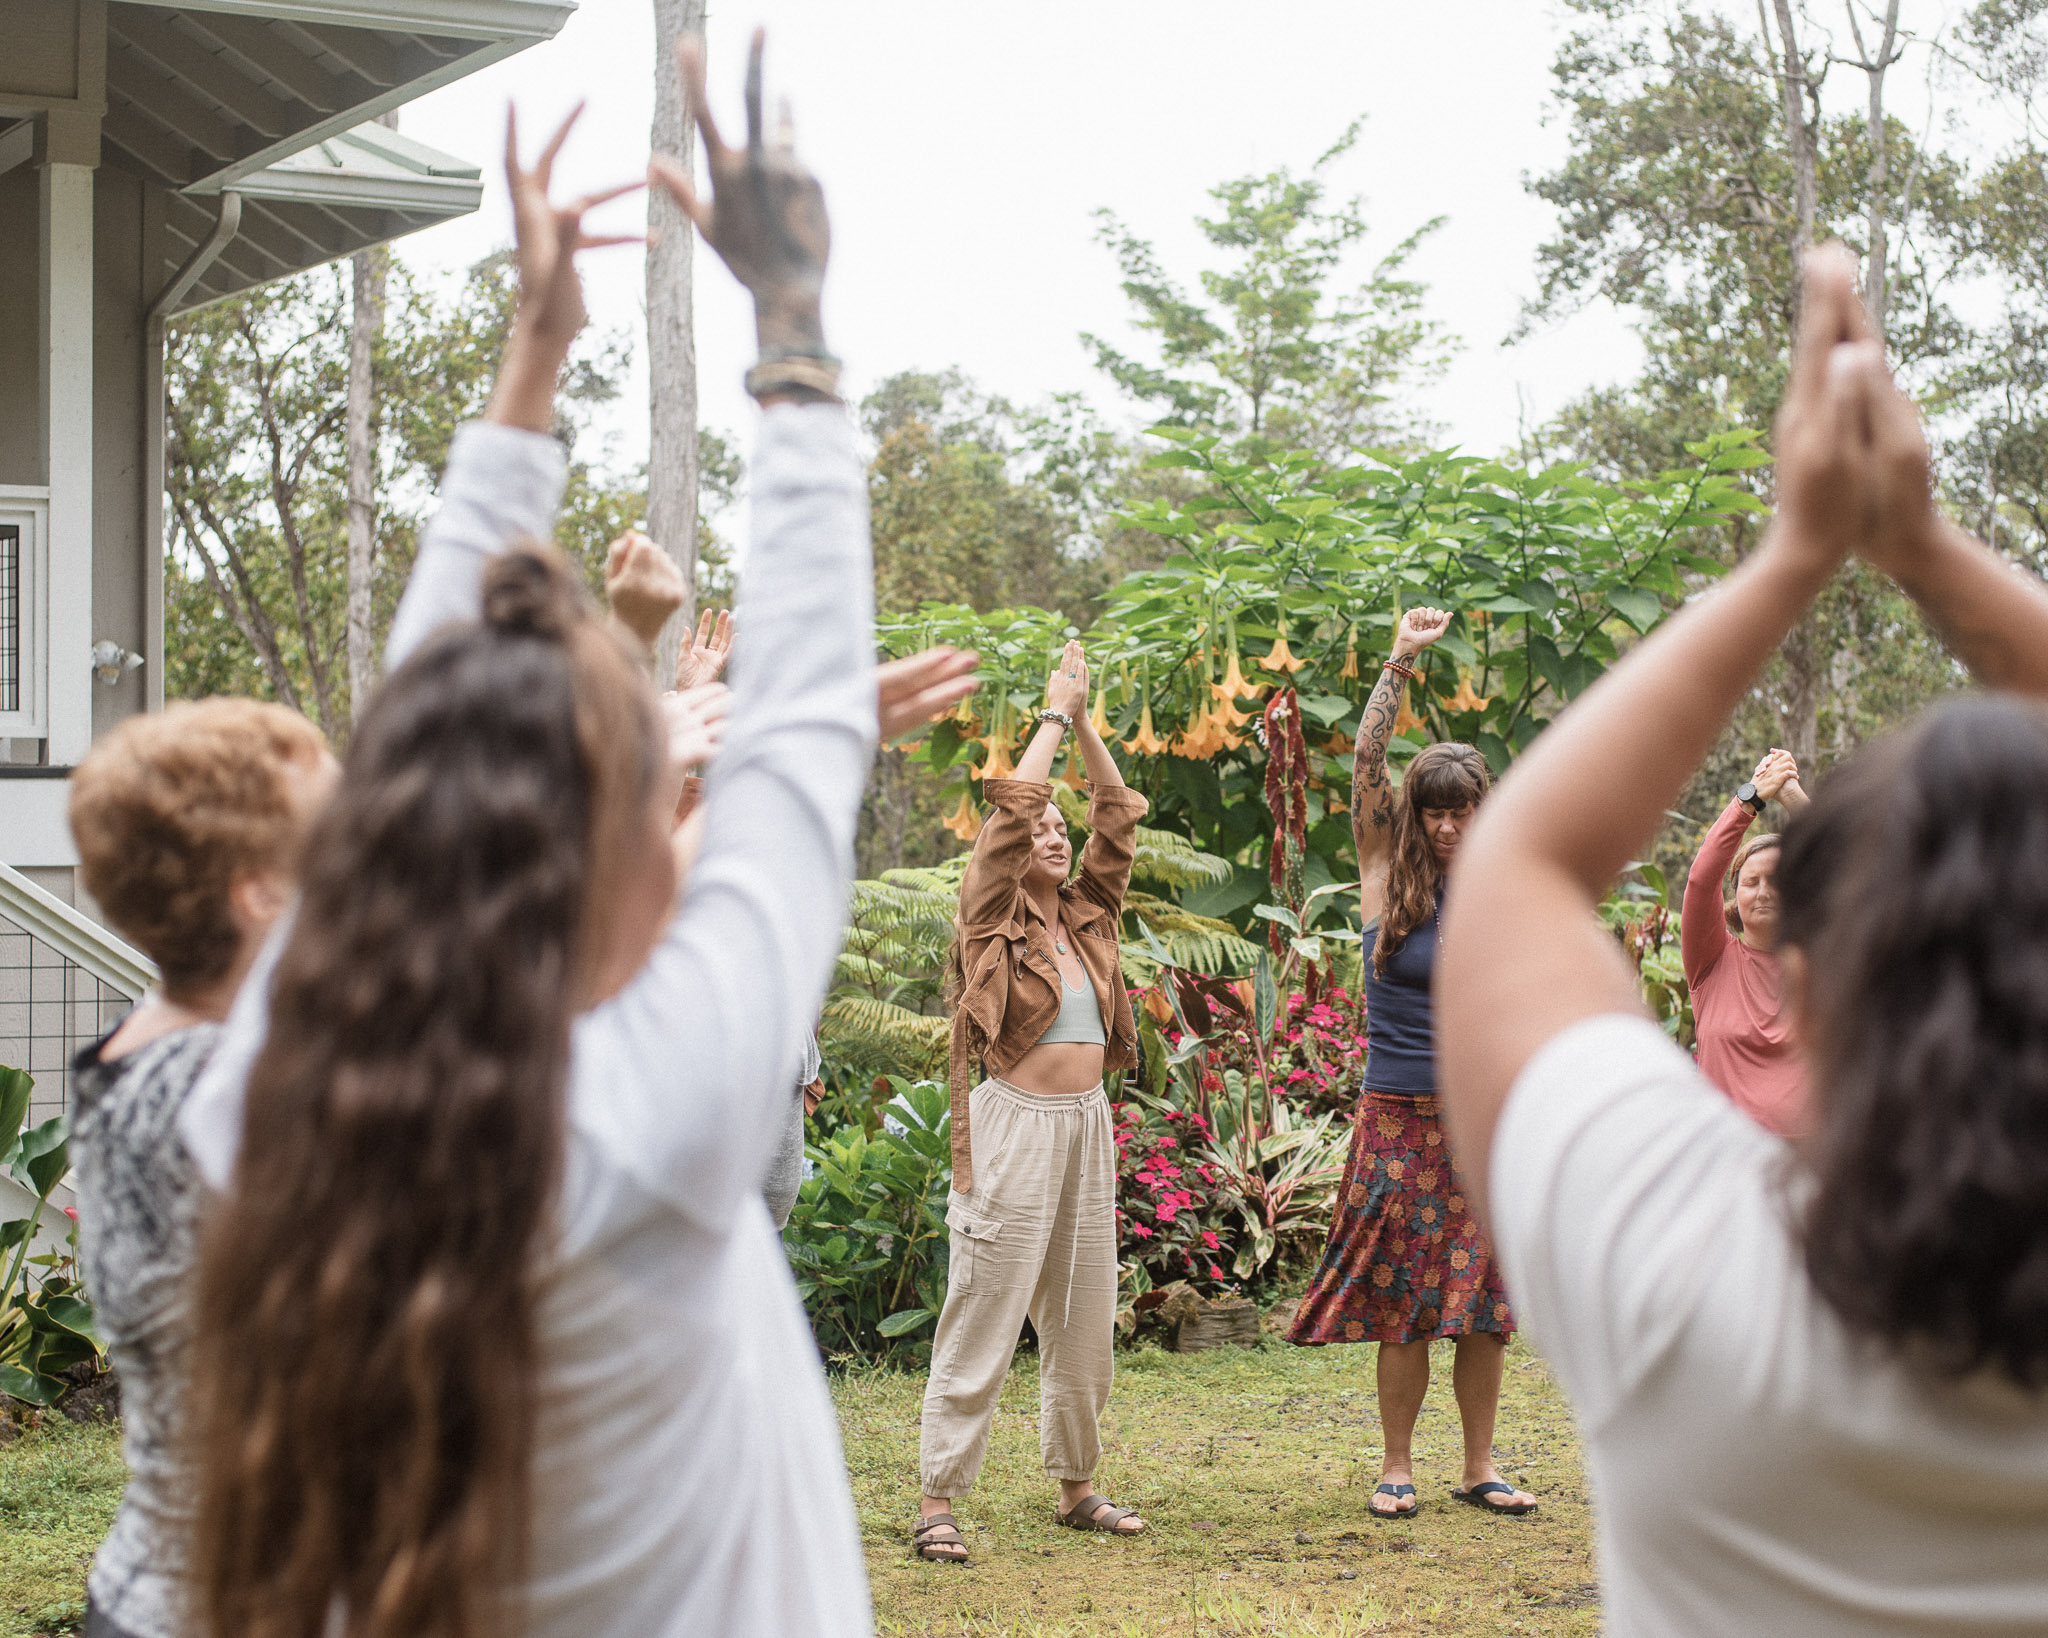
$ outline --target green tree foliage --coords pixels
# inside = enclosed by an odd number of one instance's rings
[[[1370,233],[1361,201],[1328,202],[1328,172],[1358,141],[1362,122],[1356,123],[1300,178],[1285,169],[1228,180],[1210,191],[1219,214],[1196,219],[1201,232],[1226,260],[1198,274],[1203,300],[1192,298],[1161,264],[1154,247],[1106,211],[1098,213],[1101,238],[1116,256],[1138,328],[1156,338],[1157,363],[1130,356],[1095,335],[1083,336],[1100,366],[1128,395],[1174,425],[1225,436],[1256,457],[1301,448],[1332,462],[1368,447],[1411,445],[1430,430],[1405,396],[1440,373],[1452,349],[1440,328],[1423,316],[1424,287],[1405,273],[1416,250],[1442,219],[1426,223],[1379,258],[1360,283],[1343,288],[1347,266]]]
[[[1298,689],[1312,752],[1305,883],[1310,889],[1351,875],[1347,804],[1352,736],[1394,622],[1405,603],[1428,602],[1460,611],[1450,635],[1429,652],[1394,754],[1404,756],[1432,737],[1474,741],[1501,768],[1559,707],[1598,677],[1632,633],[1650,630],[1682,594],[1720,566],[1698,549],[1703,533],[1760,505],[1739,478],[1762,460],[1749,434],[1726,434],[1697,446],[1698,465],[1642,484],[1610,485],[1568,465],[1528,471],[1443,452],[1331,470],[1305,452],[1267,463],[1232,458],[1217,435],[1159,428],[1174,446],[1157,461],[1199,479],[1203,493],[1185,504],[1151,503],[1131,515],[1171,550],[1163,566],[1126,577],[1085,639],[1099,685],[1092,714],[1100,732],[1120,737],[1158,824],[1251,871],[1182,901],[1203,914],[1226,915],[1263,896],[1273,817],[1263,795],[1264,754],[1256,739],[1256,702],[1279,686]],[[1074,628],[1054,611],[933,605],[883,623],[883,641],[896,653],[947,640],[983,654],[983,689],[923,739],[917,752],[958,798],[949,822],[964,839],[975,829],[972,781],[1007,774],[1042,698],[1050,658]]]
[[[1795,253],[1800,230],[1795,161],[1786,122],[1780,41],[1745,10],[1646,0],[1569,0],[1584,22],[1561,49],[1553,69],[1571,140],[1565,163],[1530,186],[1559,211],[1558,233],[1539,253],[1540,288],[1524,327],[1558,318],[1595,298],[1632,312],[1645,357],[1638,379],[1576,400],[1539,437],[1541,448],[1589,461],[1613,477],[1643,477],[1673,465],[1686,445],[1731,427],[1770,425],[1783,390],[1795,300]],[[1958,288],[1982,270],[1987,183],[1971,175],[1960,139],[1943,146],[1887,117],[1883,167],[1876,167],[1865,76],[1841,56],[1854,41],[1840,10],[1792,7],[1810,87],[1801,115],[1815,155],[1815,237],[1843,240],[1870,267],[1873,204],[1886,223],[1883,287],[1889,348],[1910,382],[1950,414],[1985,375],[1987,340],[1958,313]],[[1793,634],[1683,804],[1692,821],[1667,842],[1687,845],[1766,746],[1783,743],[1810,764],[1840,754],[1959,681],[1959,672],[1915,612],[1876,577],[1851,569]],[[1718,545],[1731,562],[1754,544],[1748,520],[1737,519]],[[1922,67],[1929,48],[1906,38]],[[2010,377],[2011,359],[1990,367]]]
[[[167,692],[176,697],[243,692],[301,709],[339,742],[350,721],[345,643],[346,549],[342,412],[348,341],[346,269],[329,266],[210,307],[173,326],[167,342],[168,411]],[[516,295],[509,261],[500,255],[478,264],[458,290],[445,298],[394,265],[386,331],[376,360],[378,505],[375,599],[379,643],[395,609],[454,429],[484,409]],[[573,460],[557,542],[583,562],[597,586],[606,543],[645,514],[642,476],[609,477],[586,461]],[[592,338],[580,348],[565,378],[558,432],[573,448],[595,408],[615,396],[627,361],[621,340]]]

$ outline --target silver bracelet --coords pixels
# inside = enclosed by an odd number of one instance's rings
[[[1041,723],[1050,721],[1058,723],[1064,730],[1072,731],[1074,724],[1073,717],[1047,707],[1039,712],[1036,720]]]

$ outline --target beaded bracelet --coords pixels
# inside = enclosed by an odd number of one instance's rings
[[[1412,680],[1417,673],[1413,665],[1396,658],[1391,658],[1383,663],[1383,670],[1391,670],[1405,679]]]

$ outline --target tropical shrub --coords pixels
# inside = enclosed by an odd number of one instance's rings
[[[1134,1100],[1116,1104],[1113,1110],[1117,1156],[1117,1216],[1126,1289],[1139,1293],[1179,1280],[1209,1291],[1227,1289],[1230,1252],[1213,1222],[1225,1209],[1215,1193],[1219,1174],[1202,1156],[1212,1136],[1204,1117],[1192,1110]]]
[[[806,1149],[812,1175],[804,1179],[784,1233],[785,1248],[821,1350],[830,1359],[850,1361],[914,1355],[927,1341],[945,1296],[948,1237],[945,1215],[951,1179],[948,1089],[939,1082],[890,1077],[882,1127],[874,1133],[858,1122],[820,1134]]]
[[[1202,491],[1186,502],[1150,501],[1120,521],[1165,537],[1175,552],[1162,567],[1126,576],[1084,637],[1099,685],[1090,718],[1135,758],[1127,777],[1153,800],[1153,821],[1230,860],[1274,833],[1273,809],[1260,799],[1265,759],[1256,702],[1291,685],[1313,734],[1303,783],[1316,808],[1305,827],[1312,886],[1346,875],[1351,735],[1402,606],[1425,601],[1458,611],[1450,633],[1426,654],[1392,753],[1397,761],[1433,738],[1472,741],[1500,771],[1558,709],[1601,675],[1631,634],[1649,631],[1689,589],[1722,568],[1694,545],[1704,527],[1763,504],[1742,485],[1741,473],[1766,461],[1751,433],[1724,434],[1690,447],[1699,464],[1643,485],[1608,485],[1569,465],[1528,472],[1452,453],[1367,458],[1338,470],[1298,453],[1260,464],[1232,460],[1215,438],[1165,426],[1154,431],[1174,446],[1153,461],[1196,478]],[[1051,656],[1075,630],[1058,611],[931,604],[881,623],[892,653],[946,641],[981,652],[984,687],[924,738],[917,752],[933,769],[959,777],[954,829],[965,839],[973,832],[972,780],[1006,775],[1040,705]],[[1260,893],[1256,876],[1232,909]]]
[[[65,1373],[81,1363],[104,1364],[104,1350],[89,1301],[78,1278],[76,1213],[65,1209],[72,1222],[62,1251],[31,1252],[53,1192],[69,1173],[68,1124],[62,1115],[24,1130],[33,1082],[24,1071],[0,1067],[0,1166],[34,1198],[30,1216],[0,1223],[0,1258],[5,1258],[5,1276],[0,1281],[0,1394],[41,1408],[55,1404],[69,1388]]]

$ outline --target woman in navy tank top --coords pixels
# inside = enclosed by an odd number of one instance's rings
[[[1536,1507],[1535,1498],[1501,1481],[1493,1462],[1492,1441],[1506,1345],[1514,1326],[1503,1284],[1455,1169],[1438,1116],[1431,983],[1438,942],[1442,884],[1457,843],[1491,782],[1487,765],[1475,747],[1454,742],[1429,746],[1412,758],[1398,793],[1390,782],[1386,755],[1416,654],[1445,634],[1453,615],[1446,611],[1418,607],[1402,616],[1391,656],[1365,708],[1356,744],[1351,820],[1360,865],[1369,1046],[1348,1158],[1324,1254],[1288,1336],[1297,1345],[1377,1341],[1377,1391],[1385,1446],[1380,1483],[1369,1505],[1375,1520],[1408,1518],[1421,1508],[1413,1483],[1411,1437],[1429,1383],[1431,1341],[1455,1337],[1453,1384],[1463,1431],[1463,1474],[1451,1495],[1484,1511],[1521,1516]]]

